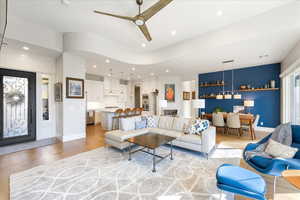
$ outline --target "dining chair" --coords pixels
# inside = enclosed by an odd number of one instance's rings
[[[253,123],[252,124],[253,131],[254,135],[254,138],[256,138],[255,133],[255,129],[258,125],[260,117],[261,116],[257,114],[255,117],[255,119]],[[249,132],[250,133],[251,132],[250,127],[250,125],[248,124],[242,124],[242,129]]]
[[[225,123],[223,113],[217,112],[219,113],[213,113],[212,116],[212,122],[213,126],[214,126],[218,129],[220,129],[220,127],[223,131],[223,133],[227,132],[225,130]]]
[[[120,118],[124,117],[124,113],[123,109],[117,109],[114,113],[114,115],[112,119],[112,130],[115,130],[119,128],[119,124]]]
[[[227,117],[227,133],[230,130],[236,130],[239,136],[242,136],[242,131],[240,117],[238,113],[229,113]]]

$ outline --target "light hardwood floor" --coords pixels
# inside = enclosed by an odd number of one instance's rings
[[[104,137],[105,131],[99,126],[87,126],[87,135],[86,139],[82,139],[64,143],[59,143],[47,146],[32,149],[0,156],[0,200],[4,200],[9,199],[9,176],[14,173],[29,169],[39,165],[50,163],[50,162],[64,158],[97,148],[104,146]],[[217,139],[218,146],[222,148],[238,148],[243,149],[247,143],[252,142],[249,137],[245,136],[241,138],[237,137],[237,136],[218,134]],[[296,189],[284,180],[280,179],[278,183],[276,199],[293,200],[300,199],[299,190]],[[268,191],[271,191],[269,196],[272,196],[272,177],[266,177],[265,178],[268,184]],[[241,159],[241,166],[254,171],[245,163]],[[236,199],[246,199],[241,197],[236,197]]]

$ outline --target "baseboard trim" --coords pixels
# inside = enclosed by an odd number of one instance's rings
[[[59,138],[62,142],[66,142],[74,140],[81,139],[86,137],[86,135],[84,132],[83,134],[79,134],[73,135],[63,136]]]
[[[255,130],[260,131],[266,132],[270,132],[270,133],[274,131],[275,129],[276,128],[264,127],[256,127]]]

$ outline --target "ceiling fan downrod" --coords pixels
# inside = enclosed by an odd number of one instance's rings
[[[139,14],[141,14],[141,7],[143,3],[143,0],[136,0],[137,5],[138,3],[139,9]]]

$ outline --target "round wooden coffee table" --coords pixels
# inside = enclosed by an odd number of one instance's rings
[[[282,172],[282,177],[291,184],[295,186],[296,188],[300,189],[300,170],[287,170]]]

